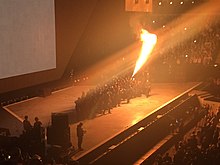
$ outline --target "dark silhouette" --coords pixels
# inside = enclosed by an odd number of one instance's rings
[[[35,121],[33,129],[33,133],[35,137],[34,137],[36,141],[40,142],[42,138],[42,122],[38,120],[40,119],[37,117],[35,117]]]
[[[82,127],[83,125],[84,124],[80,122],[77,126],[77,131],[78,145],[78,150],[84,150],[82,149],[82,145],[83,137],[85,132]]]
[[[40,122],[38,117],[35,117],[34,129],[40,129],[42,125],[41,120]]]
[[[32,126],[29,120],[28,121],[28,117],[26,114],[24,121],[23,122],[23,126],[25,133],[30,132],[32,130]]]

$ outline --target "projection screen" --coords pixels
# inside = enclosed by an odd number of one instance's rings
[[[21,75],[42,71],[48,70],[56,68],[56,56],[55,33],[55,17],[54,0],[0,0],[0,79]]]

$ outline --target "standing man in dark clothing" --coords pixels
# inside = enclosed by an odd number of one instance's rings
[[[42,125],[41,120],[40,122],[38,117],[35,117],[35,121],[33,129],[33,134],[34,132],[35,137],[34,137],[37,142],[41,142],[42,136]]]
[[[35,121],[34,126],[35,129],[40,129],[42,125],[41,120],[40,122],[38,117],[35,117]]]
[[[23,126],[25,133],[29,133],[32,129],[32,126],[29,120],[28,121],[28,116],[25,116],[25,118],[23,122]]]
[[[83,124],[81,121],[77,126],[77,131],[78,145],[78,150],[83,150],[81,146],[82,145],[83,137],[85,132],[82,127],[83,125]]]

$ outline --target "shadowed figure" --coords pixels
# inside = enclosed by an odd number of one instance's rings
[[[85,132],[82,127],[83,125],[83,124],[81,121],[77,126],[77,131],[78,145],[78,150],[83,150],[82,147],[83,135],[84,137]]]

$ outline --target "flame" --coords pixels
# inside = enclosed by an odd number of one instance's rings
[[[157,36],[154,34],[149,33],[147,30],[141,29],[141,36],[142,46],[140,54],[138,59],[136,63],[136,65],[134,71],[132,75],[132,77],[137,73],[146,62],[154,47],[157,41]]]

